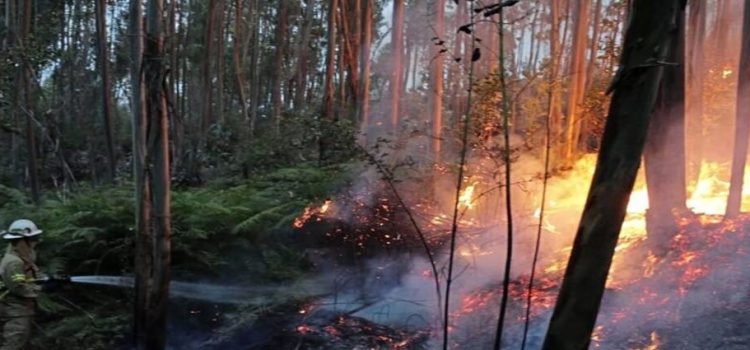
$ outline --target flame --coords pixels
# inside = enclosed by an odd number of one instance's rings
[[[656,331],[653,331],[650,336],[650,343],[644,347],[639,350],[658,350],[661,345],[661,341]]]
[[[459,205],[467,209],[472,209],[476,205],[473,201],[473,197],[474,193],[477,183],[473,183],[465,188],[461,194],[459,198]]]
[[[722,79],[726,79],[730,77],[733,73],[733,70],[728,68],[726,68],[721,71]]]
[[[323,204],[319,207],[311,206],[306,207],[301,215],[294,219],[292,225],[295,228],[300,229],[314,216],[319,216],[328,212],[332,204],[332,200],[326,199]]]

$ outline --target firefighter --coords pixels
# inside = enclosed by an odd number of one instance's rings
[[[2,238],[10,243],[0,263],[0,275],[3,285],[0,291],[0,314],[3,323],[2,334],[3,341],[0,350],[8,350],[25,349],[28,345],[31,333],[33,317],[35,313],[37,298],[41,288],[36,282],[41,276],[35,263],[36,257],[35,248],[42,232],[31,220],[21,219],[13,222],[7,231],[2,231]]]

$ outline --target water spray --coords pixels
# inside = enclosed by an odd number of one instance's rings
[[[170,296],[188,299],[230,304],[237,304],[246,303],[256,298],[260,295],[271,295],[279,290],[274,287],[247,287],[215,285],[203,283],[199,283],[172,281],[170,284]],[[71,276],[49,277],[42,278],[37,280],[38,283],[51,283],[58,282],[106,286],[116,287],[130,289],[134,288],[135,284],[135,278],[130,276],[83,275],[85,276]]]

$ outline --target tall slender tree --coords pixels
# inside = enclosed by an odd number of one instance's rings
[[[735,136],[730,187],[726,212],[727,218],[735,218],[740,212],[742,199],[743,181],[745,174],[745,167],[747,162],[748,142],[748,138],[750,131],[750,0],[746,0],[744,6],[744,13],[741,51],[739,69],[739,76],[737,90],[737,102],[735,128]]]
[[[219,0],[209,0],[208,5],[208,11],[206,15],[205,34],[205,49],[203,57],[202,67],[203,71],[202,84],[202,117],[201,130],[204,138],[211,124],[215,122],[213,111],[213,86],[212,82],[213,78],[212,61],[214,48],[214,44],[216,15]]]
[[[288,25],[289,7],[288,0],[280,0],[278,6],[277,11],[274,43],[275,45],[273,70],[271,78],[272,79],[271,90],[271,100],[272,118],[274,125],[274,131],[278,134],[280,129],[282,114],[282,84],[284,69],[284,58],[286,50],[286,42]]]
[[[113,126],[114,114],[112,98],[111,79],[109,66],[109,62],[106,17],[106,12],[107,0],[96,0],[95,4],[97,36],[97,54],[102,84],[101,83],[102,101],[103,123],[105,139],[109,164],[108,171],[109,180],[113,181],[116,175],[116,159],[113,135]]]
[[[335,86],[334,82],[335,60],[337,37],[336,32],[336,16],[338,9],[338,0],[329,0],[327,20],[328,22],[328,35],[326,57],[325,84],[324,93],[324,117],[329,120],[335,120]]]
[[[244,34],[243,27],[244,22],[243,17],[243,0],[235,0],[234,7],[235,12],[234,25],[233,52],[233,58],[235,77],[235,81],[239,103],[241,110],[242,120],[246,120],[248,111],[243,70],[243,63],[242,59],[244,50],[243,43],[244,42],[243,37]]]
[[[402,95],[404,78],[403,74],[404,54],[404,22],[405,0],[394,0],[393,7],[391,48],[392,46],[392,63],[390,81],[390,124],[392,131],[396,131],[400,118],[400,105]]]
[[[688,50],[687,69],[687,88],[688,97],[686,103],[686,126],[689,141],[687,145],[689,180],[698,179],[700,168],[700,161],[702,157],[703,125],[703,116],[704,106],[703,99],[704,83],[703,79],[705,62],[705,41],[707,21],[707,4],[703,1],[689,1],[689,9],[687,46]]]
[[[444,45],[445,37],[445,0],[434,0],[434,21],[435,35],[437,39],[433,41],[432,50],[430,77],[431,77],[431,107],[433,132],[432,139],[432,150],[435,161],[439,162],[441,159],[443,116],[444,66],[444,55],[447,45]]]
[[[29,179],[29,184],[33,201],[38,204],[40,201],[40,188],[38,176],[37,153],[37,146],[36,135],[34,131],[34,123],[35,103],[32,88],[31,42],[31,34],[33,26],[33,3],[30,1],[23,1],[23,3],[16,5],[21,9],[20,24],[17,47],[21,48],[21,64],[17,67],[18,76],[17,81],[21,81],[21,86],[23,101],[23,106],[19,109],[25,117],[26,123],[27,168]]]
[[[358,118],[361,124],[361,129],[364,134],[364,144],[367,145],[367,137],[366,133],[370,122],[370,101],[369,97],[370,91],[371,50],[373,30],[373,0],[362,0],[362,27],[360,32],[361,36],[360,43],[360,67],[361,71],[360,76],[360,93],[361,101],[356,105],[359,109],[358,114]]]
[[[132,39],[132,54],[141,49],[143,53],[139,69],[131,72],[138,95],[134,99],[134,148],[135,152],[134,165],[136,184],[137,221],[136,246],[136,285],[135,348],[140,349],[165,349],[167,333],[167,306],[169,293],[171,256],[171,210],[170,191],[171,185],[169,139],[169,121],[167,103],[165,55],[163,20],[164,10],[163,0],[148,0],[147,7],[146,26],[143,39],[137,38]],[[131,35],[136,35],[141,29],[141,14],[141,0],[132,0],[131,5]]]
[[[671,237],[665,236],[668,231],[677,229],[673,214],[674,210],[682,211],[686,209],[685,130],[685,18],[683,10],[676,18],[675,39],[671,41],[672,46],[669,61],[676,64],[664,68],[664,76],[656,102],[656,107],[651,119],[648,136],[644,151],[644,162],[649,202],[649,207],[646,219],[649,237],[655,237],[657,244],[667,244]]]
[[[664,62],[668,59],[678,32],[675,27],[677,17],[684,8],[685,0],[634,0],[634,6],[625,38],[620,69],[611,86],[613,94],[596,168],[560,291],[545,340],[543,348],[547,350],[578,350],[588,348],[598,312],[628,201],[639,167],[648,129],[650,116],[654,108],[663,74],[663,65],[654,62]]]
[[[570,82],[567,101],[567,120],[566,151],[565,156],[568,161],[572,161],[577,154],[578,150],[578,143],[581,131],[582,125],[581,105],[583,101],[586,80],[585,55],[588,39],[588,27],[591,0],[579,0],[574,15],[575,32],[573,38],[572,55],[569,68],[570,72]]]

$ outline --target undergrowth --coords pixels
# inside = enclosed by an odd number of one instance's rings
[[[346,183],[354,165],[339,165],[324,167],[304,164],[245,179],[175,190],[172,195],[173,239],[172,239],[174,279],[212,281],[236,284],[291,280],[302,276],[307,266],[302,253],[285,244],[277,237],[292,235],[291,223],[307,204],[322,200]],[[131,182],[108,187],[78,187],[74,194],[49,196],[38,206],[34,206],[22,192],[0,185],[0,225],[6,228],[14,219],[25,218],[35,221],[45,232],[39,250],[39,265],[46,274],[89,275],[126,275],[133,271],[134,197]],[[43,313],[37,317],[40,327],[36,345],[40,348],[60,347],[65,348],[110,349],[117,343],[123,343],[130,326],[132,291],[113,288],[66,285],[45,295],[40,304]]]

